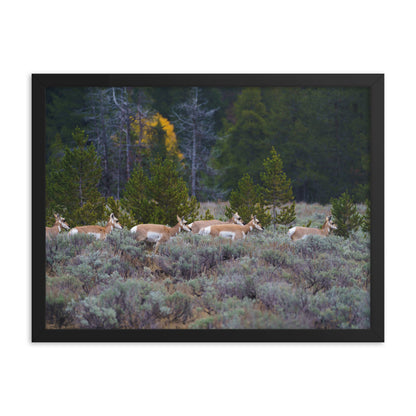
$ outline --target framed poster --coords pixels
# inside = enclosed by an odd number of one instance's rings
[[[357,342],[384,342],[384,75],[373,74],[33,74],[32,85],[32,341],[191,342]]]

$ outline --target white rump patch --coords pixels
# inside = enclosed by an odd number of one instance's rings
[[[219,236],[225,238],[229,238],[233,240],[235,237],[235,232],[227,231],[220,231]]]
[[[199,233],[197,234],[202,235],[209,235],[211,232],[211,226],[210,226],[200,229]]]
[[[193,223],[189,224],[187,226],[191,229],[192,229]]]
[[[296,229],[296,227],[292,227],[290,230],[289,228],[288,235],[290,237],[295,233]]]
[[[136,233],[137,229],[137,225],[133,227],[132,227],[130,231],[132,233]]]
[[[151,242],[156,242],[160,240],[162,236],[162,234],[156,232],[150,231],[148,231],[147,234],[147,240]]]
[[[78,230],[75,228],[74,228],[69,231],[69,235],[73,235],[78,234]]]
[[[87,234],[92,235],[97,239],[97,240],[101,238],[101,234],[100,233],[96,233],[90,232]]]

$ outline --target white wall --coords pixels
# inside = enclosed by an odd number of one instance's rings
[[[2,5],[1,46],[2,63],[0,67],[3,81],[0,98],[2,152],[0,152],[2,175],[3,260],[7,264],[2,274],[0,299],[2,334],[0,367],[2,384],[0,406],[3,414],[62,415],[168,414],[189,415],[237,414],[330,415],[410,414],[413,406],[415,364],[414,305],[415,286],[413,233],[407,231],[414,221],[415,195],[413,178],[415,142],[415,80],[414,16],[407,1],[351,1],[339,3],[334,1],[232,2],[162,1],[158,2],[68,1],[7,2]],[[159,345],[30,344],[30,177],[31,115],[30,74],[34,72],[84,73],[195,72],[346,73],[383,72],[386,76],[386,344],[369,344]]]

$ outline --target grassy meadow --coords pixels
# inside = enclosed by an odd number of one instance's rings
[[[46,320],[48,328],[129,329],[239,329],[243,328],[294,329],[365,329],[370,327],[370,233],[356,232],[346,239],[332,235],[326,238],[313,236],[296,242],[289,240],[286,227],[274,229],[271,225],[262,232],[252,231],[243,241],[234,241],[182,232],[155,251],[152,244],[137,242],[127,229],[113,231],[105,241],[97,241],[93,236],[79,235],[69,238],[67,233],[60,233],[56,239],[46,241]],[[321,227],[330,206],[300,203],[296,207],[297,218],[294,225]],[[208,208],[215,218],[224,219],[225,203],[201,203],[201,214]],[[362,214],[365,206],[357,206]]]

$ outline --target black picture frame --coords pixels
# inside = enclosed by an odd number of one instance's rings
[[[384,74],[378,74],[32,74],[32,342],[384,342]],[[250,86],[263,87],[275,86],[288,87],[298,86],[313,87],[368,87],[370,92],[371,140],[370,148],[371,164],[370,184],[371,194],[371,308],[370,329],[361,330],[265,330],[261,329],[249,330],[178,330],[174,329],[126,330],[95,330],[45,329],[45,151],[46,111],[46,88],[51,87],[82,87],[85,86],[120,86],[189,87],[193,86],[210,87],[246,87]]]

